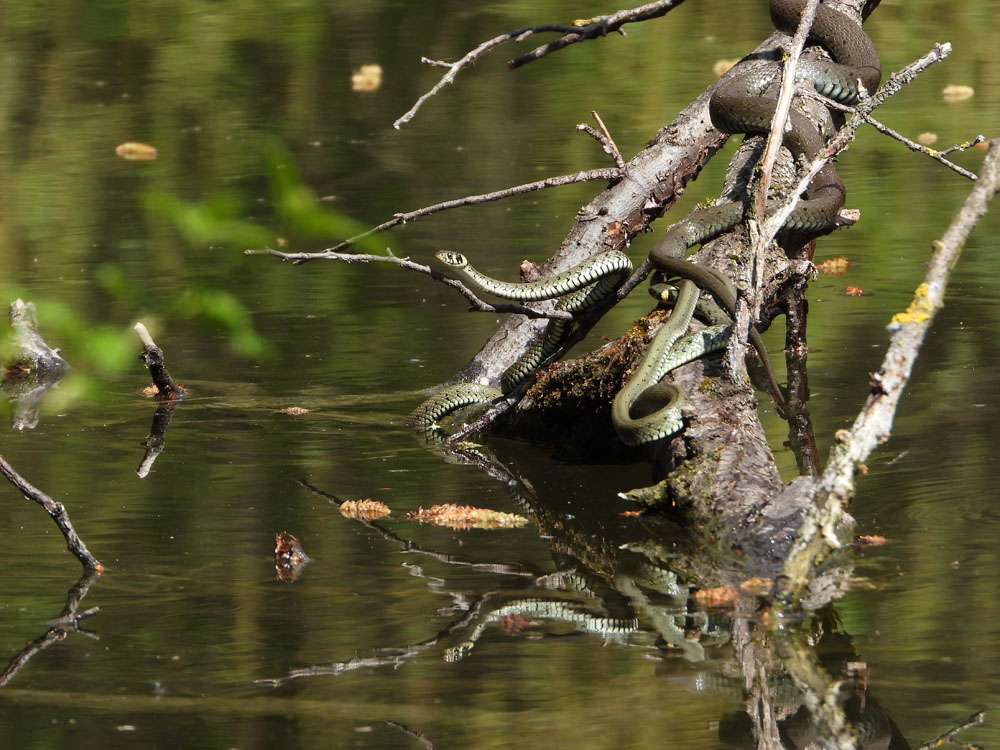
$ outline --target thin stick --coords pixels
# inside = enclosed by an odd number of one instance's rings
[[[64,505],[56,501],[32,485],[14,470],[4,457],[0,454],[0,471],[27,499],[37,503],[43,507],[53,519],[66,540],[68,549],[83,564],[86,569],[95,570],[99,575],[103,570],[103,566],[89,551],[74,529]]]
[[[594,138],[602,145],[602,149],[615,161],[617,167],[623,171],[626,167],[626,163],[603,121],[597,112],[592,110],[591,114],[600,127],[600,133],[592,127],[582,123],[577,125],[577,129],[586,132]]]
[[[427,275],[433,279],[454,289],[464,296],[470,303],[471,312],[505,313],[519,314],[532,319],[555,319],[571,321],[575,318],[570,312],[559,310],[546,311],[514,303],[489,304],[481,299],[460,281],[447,277],[431,267],[391,255],[352,254],[327,251],[316,253],[290,253],[267,248],[261,250],[245,251],[245,254],[264,254],[273,255],[296,265],[313,260],[331,260],[349,263],[363,263],[380,262],[394,264],[406,269]]]
[[[510,197],[549,188],[596,180],[614,181],[622,177],[622,171],[617,168],[599,168],[566,175],[555,176],[489,193],[467,196],[435,204],[404,213],[396,213],[392,219],[384,222],[360,234],[346,239],[330,248],[314,253],[294,253],[296,265],[316,259],[327,259],[328,254],[337,253],[373,235],[428,215],[454,208],[481,204],[500,200]],[[257,255],[262,254],[279,255],[271,250],[259,250],[249,249],[244,251],[244,255]]]
[[[399,130],[402,125],[407,123],[413,118],[424,103],[439,92],[445,86],[452,83],[459,72],[494,47],[512,40],[519,40],[530,34],[551,31],[563,33],[573,33],[577,30],[573,26],[550,25],[524,28],[502,34],[482,43],[467,53],[457,61],[453,63],[422,58],[422,62],[431,66],[448,68],[448,72],[427,92],[420,96],[410,110],[393,122],[393,128]]]
[[[662,16],[681,4],[684,0],[660,0],[634,8],[622,10],[610,15],[597,17],[594,22],[573,31],[554,41],[539,47],[526,54],[507,62],[510,68],[515,69],[558,51],[572,44],[606,36],[613,32],[625,33],[621,27],[628,23],[643,21]]]
[[[815,17],[820,0],[810,0],[803,9],[784,67],[779,95],[761,163],[761,174],[754,191],[752,216],[758,221],[750,223],[750,234],[753,251],[753,281],[747,321],[738,314],[736,330],[738,334],[733,346],[739,347],[731,359],[742,370],[745,359],[742,355],[751,321],[759,319],[765,270],[764,253],[770,240],[763,241],[757,222],[762,221],[765,216],[767,195],[770,188],[773,168],[781,145],[795,89],[795,74],[797,65]],[[737,375],[743,374],[737,369]]]
[[[921,153],[930,157],[961,175],[973,181],[977,179],[976,175],[945,158],[949,154],[955,151],[963,151],[986,141],[985,135],[979,134],[972,139],[941,150],[931,149],[908,138],[871,116],[864,116],[864,120],[880,132],[904,144],[913,151]],[[802,91],[801,95],[820,102],[829,108],[853,114],[856,110],[852,107],[828,99],[813,91]]]
[[[907,383],[915,360],[936,313],[942,306],[948,279],[966,239],[978,220],[986,211],[990,200],[1000,184],[1000,137],[990,141],[991,146],[975,184],[952,223],[935,245],[924,281],[917,289],[910,309],[895,316],[889,327],[893,333],[881,369],[871,376],[869,397],[851,429],[838,431],[835,436],[836,441],[816,492],[817,503],[805,520],[783,568],[783,579],[786,583],[782,598],[787,602],[797,602],[805,591],[819,562],[829,550],[839,547],[836,530],[854,486],[854,476],[877,445],[888,439],[898,402]]]
[[[943,157],[956,150],[962,151],[986,140],[984,135],[980,134],[970,141],[955,145],[947,149],[941,150],[931,149],[904,136],[888,126],[873,118],[866,116],[865,121],[869,123],[878,131],[899,141],[912,150],[926,155],[974,182],[978,177],[973,173]]]
[[[619,31],[624,24],[654,18],[663,15],[673,8],[681,4],[684,0],[660,0],[636,8],[620,11],[609,16],[600,16],[591,23],[582,25],[571,25],[549,24],[523,28],[502,34],[480,44],[454,63],[422,58],[422,62],[431,66],[447,68],[447,72],[442,77],[430,90],[421,96],[410,109],[392,124],[397,129],[412,120],[424,103],[453,81],[459,72],[473,63],[490,50],[509,41],[519,42],[535,34],[552,32],[564,34],[558,40],[538,48],[523,56],[508,62],[508,66],[513,69],[577,42],[602,37],[614,31]]]
[[[965,722],[942,734],[933,740],[923,743],[919,746],[918,750],[931,750],[939,747],[946,743],[952,743],[955,736],[962,731],[971,728],[982,725],[985,719],[985,712],[981,711],[972,715]]]
[[[764,218],[767,195],[770,186],[773,167],[783,140],[783,136],[795,90],[795,76],[796,68],[816,14],[819,0],[810,0],[804,8],[784,64],[781,86],[764,154],[761,159],[761,175],[754,196],[755,216]],[[757,283],[762,283],[762,277]]]

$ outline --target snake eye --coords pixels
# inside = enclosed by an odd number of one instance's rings
[[[440,251],[434,255],[440,261],[446,264],[457,267],[464,267],[467,263],[465,257],[460,253],[452,251]]]

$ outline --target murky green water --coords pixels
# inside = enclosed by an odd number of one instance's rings
[[[189,748],[366,747],[723,748],[734,743],[718,725],[742,707],[738,680],[711,687],[733,655],[725,644],[706,646],[705,661],[681,659],[682,647],[657,645],[647,622],[625,642],[559,625],[488,627],[464,660],[447,662],[443,653],[467,638],[470,626],[445,632],[471,612],[542,588],[533,581],[566,568],[571,558],[531,527],[458,533],[405,521],[405,511],[451,501],[520,513],[518,496],[476,467],[455,464],[418,444],[401,423],[424,389],[453,374],[491,333],[494,319],[463,314],[464,302],[430,280],[393,269],[313,263],[302,268],[241,254],[240,243],[191,235],[146,205],[156,192],[195,202],[230,190],[244,202],[232,214],[270,227],[276,215],[264,157],[275,140],[286,145],[316,196],[367,227],[424,204],[605,164],[599,148],[573,128],[598,109],[625,155],[633,153],[710,81],[713,61],[742,54],[769,32],[766,14],[755,4],[703,0],[620,37],[581,46],[511,74],[502,51],[462,75],[398,133],[389,126],[437,76],[418,64],[421,55],[450,59],[504,30],[600,12],[563,2],[467,7],[466,3],[89,3],[84,7],[7,3],[2,13],[0,95],[0,286],[3,305],[18,295],[37,301],[48,336],[77,371],[47,403],[36,428],[0,435],[0,452],[28,479],[68,508],[76,528],[106,568],[78,607],[101,609],[80,623],[99,637],[75,633],[36,652],[0,690],[0,732],[6,748],[179,747]],[[858,559],[859,585],[833,607],[856,658],[869,666],[869,690],[913,747],[984,709],[987,723],[959,737],[988,747],[1000,740],[1000,628],[996,442],[1000,220],[993,214],[970,240],[896,421],[893,440],[872,458],[852,509],[863,533],[882,533],[890,542]],[[862,223],[821,241],[817,259],[844,254],[855,264],[847,277],[820,277],[810,288],[810,405],[824,457],[834,431],[852,421],[886,343],[885,322],[911,299],[930,247],[969,188],[965,180],[873,133],[865,133],[839,163]],[[869,23],[887,70],[897,69],[939,41],[952,41],[956,52],[885,107],[879,117],[910,135],[933,129],[944,145],[994,131],[1000,119],[1000,76],[995,65],[997,0],[884,4]],[[545,259],[596,186],[575,186],[439,215],[380,236],[380,246],[422,260],[443,246],[470,252],[485,270],[511,276],[520,258]],[[22,652],[60,613],[80,571],[50,519],[4,483],[0,527],[5,553],[0,599],[0,664]],[[649,522],[622,518],[615,492],[647,480],[646,467],[560,467],[540,449],[500,442],[501,460],[536,487],[538,501],[570,536],[623,542],[649,532]],[[136,476],[156,406],[137,394],[147,380],[130,327],[145,319],[190,395],[174,412],[163,450],[145,479]],[[297,534],[313,561],[294,585],[275,580],[274,534]],[[382,499],[395,513],[375,529],[343,518],[331,496]],[[374,94],[350,91],[351,70],[371,61],[384,66],[384,85]],[[157,146],[156,162],[122,162],[114,146],[133,139]],[[295,249],[317,250],[338,239],[293,227],[283,231]],[[648,305],[639,294],[608,316],[607,332],[619,331]],[[794,471],[781,421],[764,415],[783,472]],[[712,165],[689,193],[692,203],[717,189],[722,166]],[[945,106],[939,92],[949,82],[975,86],[973,99]],[[591,608],[597,599],[563,589],[562,598]],[[954,155],[975,171],[982,151]],[[668,540],[679,532],[664,523],[652,532]],[[847,283],[867,290],[861,299],[842,294]],[[746,23],[716,23],[720,9]],[[311,410],[296,417],[279,412],[290,405]]]

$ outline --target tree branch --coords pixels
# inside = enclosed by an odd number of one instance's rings
[[[380,262],[394,264],[409,270],[428,275],[435,280],[458,291],[470,302],[470,311],[494,313],[515,313],[533,319],[555,319],[571,321],[575,318],[570,312],[559,310],[542,310],[514,303],[491,304],[484,301],[460,281],[448,277],[428,266],[391,255],[353,254],[334,252],[329,250],[316,253],[292,253],[266,248],[262,250],[246,250],[245,255],[272,255],[296,265],[317,259],[338,261],[348,263],[367,263]]]
[[[1000,183],[1000,138],[994,138],[976,183],[950,226],[935,245],[923,283],[917,288],[913,302],[906,312],[897,314],[889,325],[892,335],[881,369],[871,376],[869,397],[851,429],[839,431],[825,471],[816,491],[816,504],[807,516],[783,569],[784,584],[783,598],[786,603],[799,601],[819,561],[830,551],[840,546],[834,530],[845,513],[846,504],[854,489],[854,476],[877,445],[888,440],[898,402],[907,384],[914,363],[936,313],[943,305],[943,299],[949,277],[967,237],[987,208]]]
[[[524,55],[509,61],[508,65],[512,70],[560,50],[574,43],[602,37],[616,31],[624,35],[621,27],[628,23],[643,21],[662,16],[681,4],[684,0],[661,0],[634,8],[623,10],[607,16],[599,16],[591,23],[569,33],[554,41],[539,47]]]
[[[103,566],[89,551],[84,543],[77,534],[70,521],[69,516],[63,504],[55,501],[43,492],[37,489],[26,480],[0,455],[0,471],[27,499],[37,503],[43,507],[53,519],[67,541],[67,547],[88,570],[94,570],[99,573],[103,571]]]
[[[599,168],[566,175],[556,176],[487,193],[467,196],[438,203],[408,212],[395,214],[393,218],[362,233],[346,239],[331,247],[315,253],[300,253],[282,254],[269,249],[263,251],[251,249],[243,251],[245,255],[269,254],[281,257],[285,255],[292,256],[284,259],[294,260],[296,265],[317,259],[330,259],[330,254],[335,254],[373,235],[428,215],[454,208],[487,203],[548,188],[561,186],[596,180],[614,181],[623,178],[623,171],[618,168]]]
[[[611,15],[576,22],[572,25],[549,24],[523,28],[502,34],[480,44],[453,63],[422,58],[422,62],[431,66],[447,68],[447,72],[442,77],[431,89],[421,96],[410,109],[392,124],[397,129],[412,120],[424,103],[453,81],[459,72],[473,63],[490,50],[509,41],[519,42],[535,34],[552,32],[564,34],[560,38],[529,53],[508,62],[508,66],[513,69],[577,42],[602,37],[614,31],[620,31],[624,24],[659,17],[681,4],[684,0],[660,0],[635,8],[619,11]]]

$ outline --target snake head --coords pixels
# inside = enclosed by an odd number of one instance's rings
[[[447,265],[457,268],[463,268],[468,265],[468,259],[461,253],[453,251],[438,251],[434,256],[437,260]]]

